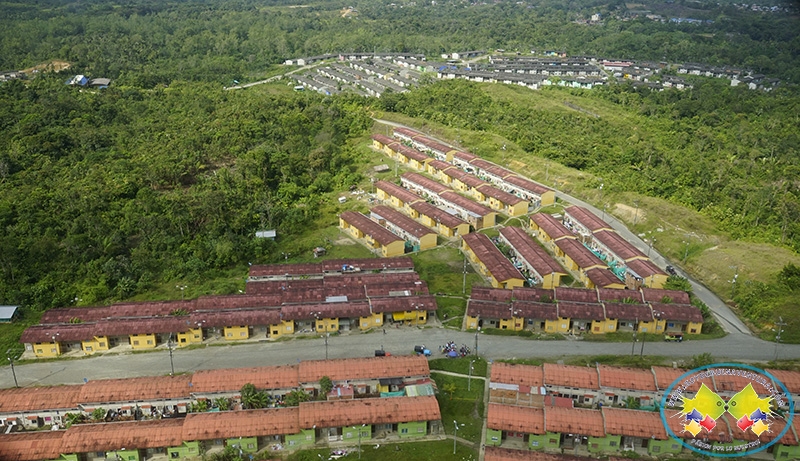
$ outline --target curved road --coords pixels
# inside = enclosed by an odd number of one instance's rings
[[[382,348],[391,353],[399,355],[412,353],[413,344],[426,344],[433,350],[450,340],[475,348],[476,334],[435,327],[415,328],[404,327],[399,329],[387,328],[387,333],[360,333],[331,337],[327,349],[322,339],[296,339],[279,342],[257,342],[235,345],[208,346],[204,348],[174,351],[174,364],[176,373],[208,369],[292,364],[304,360],[334,359],[373,356],[374,350]],[[644,342],[644,355],[655,355],[672,358],[677,361],[708,352],[719,361],[766,362],[778,356],[782,359],[800,358],[800,345],[779,345],[756,338],[725,304],[704,286],[690,279],[695,294],[709,306],[728,335],[716,340],[687,340],[682,343]],[[138,354],[110,354],[78,359],[16,365],[15,370],[20,386],[75,384],[89,380],[170,374],[169,351],[163,350]],[[488,359],[584,356],[604,354],[621,355],[641,354],[642,343],[611,343],[576,340],[541,341],[512,337],[480,334],[477,338],[479,354]],[[607,215],[607,221],[623,236],[643,251],[648,251],[645,243],[613,217]],[[0,388],[12,387],[14,383],[10,367],[6,365],[0,373]],[[571,203],[583,206],[600,216],[601,211],[589,204],[559,192],[557,196]],[[652,259],[663,268],[668,262],[659,254],[651,249]],[[375,120],[391,126],[402,126],[393,122]]]

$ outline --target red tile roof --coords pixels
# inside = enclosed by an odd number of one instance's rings
[[[604,437],[605,433],[603,425],[603,419],[601,411],[576,408],[566,408],[554,406],[545,408],[545,424],[547,432],[555,432],[571,434],[578,434],[587,436]]]
[[[386,313],[401,312],[419,310],[432,311],[437,309],[436,298],[431,295],[419,295],[417,296],[400,296],[374,297],[370,299],[371,308],[373,313]]]
[[[456,193],[451,191],[445,191],[438,194],[442,201],[451,206],[459,207],[479,217],[483,217],[495,213],[492,209]]]
[[[79,402],[83,404],[100,404],[141,400],[169,399],[186,398],[192,391],[190,385],[191,375],[176,375],[174,376],[156,376],[116,379],[92,380],[81,386],[79,397]]]
[[[491,367],[491,372],[490,381],[495,383],[514,384],[532,387],[540,387],[544,385],[543,381],[544,377],[542,366],[523,365],[517,364],[512,364],[501,362],[494,362]]]
[[[530,193],[535,194],[540,196],[552,190],[552,189],[535,182],[523,177],[515,176],[508,176],[504,178],[505,182],[524,190]]]
[[[513,279],[523,279],[522,275],[485,234],[474,233],[461,236],[464,242],[471,250],[498,282],[504,282]]]
[[[474,317],[508,319],[514,314],[513,307],[511,303],[502,303],[498,302],[477,300],[472,299],[468,301],[468,303],[466,315]]]
[[[474,154],[468,152],[457,150],[453,153],[453,158],[457,158],[464,161],[469,162],[478,158],[480,158]]]
[[[489,403],[488,407],[487,422],[487,428],[497,430],[541,435],[545,433],[544,409],[538,408],[524,407]]]
[[[474,300],[480,300],[502,302],[508,303],[511,302],[512,296],[512,291],[503,289],[473,286],[471,291],[470,298]]]
[[[300,410],[296,407],[286,408],[260,409],[256,410],[197,413],[191,413],[186,416],[182,433],[184,440],[197,441],[241,437],[255,437],[291,434],[296,434],[300,432],[299,419]]]
[[[517,254],[531,266],[539,275],[544,276],[556,273],[566,274],[566,270],[542,248],[521,228],[513,226],[507,226],[500,230],[500,237],[513,248]]]
[[[669,303],[690,305],[691,303],[688,293],[682,291],[650,288],[643,288],[640,289],[645,302],[658,303],[663,303],[664,298],[668,298],[670,299]]]
[[[598,303],[598,297],[596,289],[561,287],[555,287],[554,290],[555,296],[555,300],[560,301],[567,301],[585,303]]]
[[[400,143],[396,143],[390,147],[398,154],[417,161],[421,163],[432,158],[427,155],[423,153],[418,150],[404,145]]]
[[[594,268],[586,271],[586,277],[597,287],[607,287],[615,285],[624,285],[624,282],[619,279],[609,268]]]
[[[372,218],[383,219],[401,229],[414,237],[419,238],[435,233],[434,231],[409,217],[391,208],[384,206],[376,206],[370,210]]]
[[[281,308],[280,315],[282,320],[297,320],[312,319],[317,317],[322,318],[345,318],[366,317],[370,315],[370,304],[366,301],[356,301],[352,302],[337,302],[309,304],[286,305]]]
[[[779,381],[784,384],[790,393],[800,394],[800,372],[772,369],[766,369],[766,371]]]
[[[397,142],[392,138],[388,136],[381,134],[373,134],[372,136],[371,134],[371,139],[375,140],[385,145],[395,142]]]
[[[412,139],[417,136],[423,136],[422,133],[409,128],[403,127],[396,127],[398,128],[394,128],[393,132],[395,136],[400,135],[402,135],[406,137],[412,138]]]
[[[217,393],[238,391],[246,384],[251,383],[258,389],[265,390],[294,388],[299,385],[299,365],[284,365],[282,366],[238,368],[227,369],[203,370],[195,372],[190,378],[191,385],[190,390],[194,394],[207,393]]]
[[[414,140],[424,145],[426,148],[443,153],[449,152],[454,149],[447,145],[425,136],[421,136],[417,137],[414,137]]]
[[[43,313],[39,324],[45,324],[68,323],[74,319],[79,319],[83,322],[93,322],[110,316],[110,310],[109,306],[103,306],[99,307],[64,307],[51,309]]]
[[[530,218],[537,226],[553,240],[557,240],[563,238],[574,238],[573,234],[558,220],[549,214],[543,213],[536,213],[530,216]]]
[[[451,188],[443,185],[437,181],[417,173],[409,172],[401,174],[401,178],[436,194],[443,192],[452,190]]]
[[[601,267],[605,267],[605,264],[593,253],[581,243],[574,239],[562,239],[555,242],[559,249],[577,264],[579,268],[586,269],[597,266]]]
[[[362,214],[354,211],[346,211],[340,214],[340,218],[366,235],[371,237],[381,245],[388,245],[395,242],[402,241],[402,239]]]
[[[517,300],[541,302],[554,302],[555,298],[555,294],[553,289],[535,288],[513,288],[513,298]]]
[[[133,448],[140,449],[170,447],[180,446],[183,442],[182,433],[183,418],[171,418],[158,420],[73,425],[64,434],[62,441],[62,453],[78,453],[120,450],[122,448]]]
[[[605,423],[605,429],[608,434],[647,439],[653,438],[659,440],[667,440],[668,437],[659,413],[644,411],[604,407],[602,411]]]
[[[488,184],[484,184],[486,185],[479,186],[478,190],[484,194],[485,196],[493,198],[501,202],[506,205],[510,205],[512,206],[525,201],[525,200],[517,196],[499,189],[498,188]]]
[[[559,300],[558,305],[558,316],[561,318],[565,318],[581,320],[589,320],[600,321],[606,319],[602,304],[564,302]]]
[[[598,365],[599,381],[601,387],[643,391],[656,391],[655,379],[651,370],[617,367],[612,367],[604,365]]]
[[[396,184],[381,180],[375,182],[375,187],[398,199],[404,203],[409,204],[417,202],[424,202],[423,198],[407,189]]]
[[[282,303],[280,294],[282,293],[281,286],[299,288],[297,284],[302,283],[306,285],[313,283],[319,283],[321,286],[321,280],[317,279],[315,280],[279,281],[247,281],[246,286],[247,294],[231,295],[207,296],[196,299],[195,309],[199,311],[211,311],[231,309],[273,307],[279,307]],[[303,289],[311,288],[309,286],[304,286]]]
[[[655,317],[665,319],[668,321],[691,322],[699,323],[703,321],[702,314],[698,308],[690,305],[674,304],[665,304],[650,302]]]
[[[574,221],[579,223],[593,233],[603,229],[614,229],[609,224],[599,218],[584,207],[574,205],[565,208],[565,214],[569,216]]]
[[[451,229],[467,223],[461,219],[439,208],[424,201],[421,200],[409,205],[410,207],[422,215],[425,215]]]
[[[343,266],[353,267],[343,274],[354,274],[359,272],[384,270],[387,271],[409,271],[414,269],[414,261],[409,257],[403,256],[388,258],[369,258],[347,259],[332,259],[321,262],[323,272],[327,274],[331,272],[338,273],[343,272]]]
[[[176,331],[184,331],[189,327],[193,328],[199,323],[204,327],[222,327],[238,325],[247,325],[251,326],[260,325],[274,325],[280,323],[281,317],[281,309],[275,308],[266,308],[262,309],[238,309],[234,310],[198,312],[191,314],[189,323],[183,326],[183,330]]]
[[[36,461],[52,459],[56,459],[60,457],[61,453],[65,453],[62,449],[62,439],[66,432],[64,431],[42,431],[40,432],[23,432],[0,435],[0,459],[7,461]]]
[[[598,390],[598,373],[596,368],[592,367],[583,367],[545,363],[543,366],[544,379],[545,385],[573,387],[591,390]]]
[[[654,366],[652,369],[655,379],[656,385],[659,391],[666,391],[670,385],[675,384],[672,390],[673,392],[677,390],[676,388],[684,384],[684,381],[675,383],[683,374],[685,374],[688,370],[678,368],[660,367]],[[694,383],[686,388],[684,392],[693,393],[698,391],[702,383],[705,383],[707,387],[713,390],[714,386],[713,382],[711,378],[707,378],[703,379],[696,379]],[[692,375],[686,377],[685,380]]]
[[[344,359],[312,361],[303,361],[299,364],[298,379],[300,383],[314,383],[324,376],[328,376],[331,380],[336,381],[398,377],[411,377],[428,376],[430,372],[427,360],[422,356],[411,355],[407,356],[375,357],[352,359]]]
[[[299,420],[301,429],[309,429],[315,426],[319,428],[351,426],[363,424],[394,424],[404,422],[435,421],[441,419],[438,403],[434,396],[422,397],[395,397],[375,399],[341,400],[337,401],[307,402],[301,403]]]
[[[652,321],[653,317],[649,306],[642,304],[612,303],[608,302],[604,303],[606,318],[610,319],[627,320],[631,320]]]
[[[624,300],[630,300],[637,303],[642,303],[644,302],[640,291],[629,290],[625,289],[607,288],[597,288],[599,298],[601,302],[614,302],[621,303],[626,301]]]
[[[471,188],[479,189],[481,186],[488,185],[488,183],[471,174],[458,169],[455,167],[448,170],[444,173],[452,178],[461,182],[467,186]]]
[[[507,449],[494,446],[486,446],[484,461],[586,461],[586,457],[573,456],[558,454],[551,454],[540,451],[535,451],[512,449]],[[609,461],[618,461],[615,459],[609,458]]]
[[[650,260],[632,260],[626,262],[627,269],[633,272],[641,278],[645,279],[654,275],[668,275],[656,265]]]
[[[437,170],[441,171],[445,170],[449,168],[455,168],[453,165],[444,161],[436,159],[435,159],[428,163],[428,165]]]
[[[646,258],[646,255],[631,244],[615,231],[602,230],[594,233],[592,237],[606,247],[617,257],[625,261],[629,261],[638,258]]]
[[[46,410],[75,409],[80,401],[78,398],[82,386],[78,385],[66,385],[62,386],[35,387],[25,388],[14,388],[0,389],[0,413],[23,412],[32,412]]]
[[[519,312],[517,316],[529,319],[557,320],[558,316],[558,308],[556,304],[552,303],[541,303],[529,301],[513,301],[513,307],[514,311]]]

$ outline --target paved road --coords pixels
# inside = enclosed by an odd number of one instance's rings
[[[96,356],[80,359],[18,365],[14,368],[21,386],[83,383],[84,378],[89,380],[170,374],[170,359],[166,349],[147,353]],[[176,373],[208,369],[293,364],[301,360],[320,360],[326,358],[326,347],[321,338],[273,342],[265,342],[228,346],[215,346],[174,352],[174,364]],[[410,354],[414,344],[424,344],[435,351],[434,357],[438,356],[438,346],[451,340],[474,348],[475,334],[439,328],[417,328],[405,327],[398,329],[387,328],[387,333],[357,333],[329,338],[328,355],[331,359],[373,356],[375,349],[382,348],[395,355]],[[601,343],[576,340],[537,341],[520,338],[480,334],[478,339],[479,353],[488,359],[541,357],[546,358],[559,358],[568,356],[605,354],[631,355],[632,343]],[[716,340],[687,340],[682,343],[644,342],[644,354],[688,359],[695,355],[710,352],[717,360],[766,361],[774,358],[775,344],[744,335],[730,335]],[[779,345],[780,358],[800,358],[800,345]],[[6,365],[0,372],[0,388],[13,387],[13,380],[10,368]],[[635,353],[640,354],[641,343],[636,343]]]

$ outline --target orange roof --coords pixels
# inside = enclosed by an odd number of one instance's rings
[[[790,371],[780,370],[768,369],[764,371],[769,372],[772,376],[786,386],[790,393],[800,393],[800,374],[796,371]]]
[[[534,387],[538,387],[543,386],[544,375],[542,367],[538,366],[511,364],[500,362],[496,362],[492,364],[490,381],[493,382],[508,384],[515,384]]]
[[[604,437],[605,433],[602,414],[600,410],[594,410],[575,408],[568,408],[554,406],[545,408],[545,424],[547,432],[555,432],[600,437]]]
[[[89,403],[124,402],[128,401],[178,398],[185,398],[192,392],[189,383],[192,375],[177,375],[175,376],[156,376],[116,379],[94,380],[88,382],[81,387],[79,398],[79,402],[84,404]]]
[[[193,374],[191,381],[191,392],[198,393],[207,393],[231,391],[237,391],[247,383],[251,383],[258,389],[281,389],[298,387],[298,365],[285,365],[281,366],[206,370],[198,371]]]
[[[55,459],[59,457],[63,451],[61,447],[62,441],[65,431],[42,431],[40,432],[25,432],[0,435],[0,459],[7,461],[38,461],[44,459]]]
[[[285,408],[261,409],[256,410],[197,413],[191,413],[187,415],[183,424],[182,436],[184,440],[191,441],[238,437],[244,437],[295,434],[300,432],[299,422],[299,407]]]
[[[396,397],[372,399],[345,400],[301,403],[299,420],[301,429],[308,429],[315,426],[323,428],[330,427],[343,427],[364,424],[391,424],[403,422],[431,421],[441,419],[438,403],[434,396],[422,397]]]
[[[604,407],[602,411],[605,423],[605,429],[608,434],[642,438],[646,439],[652,437],[659,440],[666,440],[668,437],[659,413],[655,412]]]
[[[688,431],[684,429],[685,417],[679,414],[679,410],[674,410],[666,409],[666,415],[667,424],[675,436],[686,440],[697,439],[707,439],[712,442],[718,442],[723,441],[727,442],[731,440],[730,429],[726,423],[726,420],[723,416],[716,421],[716,425],[710,433],[703,430],[695,437]],[[736,426],[732,426],[736,431],[740,431]]]
[[[487,427],[491,429],[515,432],[521,432],[540,435],[545,433],[544,426],[544,410],[540,408],[523,407],[490,403],[488,407]]]
[[[81,385],[67,385],[63,386],[40,387],[24,388],[12,388],[0,390],[0,412],[24,412],[42,410],[71,409],[77,408],[79,402],[78,397],[81,390]]]
[[[123,448],[132,448],[141,449],[179,446],[183,443],[182,432],[183,418],[171,418],[158,420],[73,425],[65,433],[62,440],[61,453],[80,453],[119,450]]]
[[[665,367],[653,367],[652,368],[655,379],[657,389],[664,392],[671,384],[675,383],[676,386],[671,390],[675,391],[677,387],[680,387],[683,381],[676,383],[677,380],[689,370]],[[711,378],[705,378],[703,379],[698,379],[684,390],[684,392],[696,393],[700,389],[700,385],[704,383],[711,389],[715,389]],[[684,381],[692,376],[693,375],[688,375],[684,380]]]
[[[430,372],[427,360],[422,356],[411,355],[407,356],[374,357],[351,359],[304,361],[299,364],[299,383],[310,383],[319,381],[324,375],[335,381],[399,377],[428,376]]]
[[[769,392],[766,392],[763,385],[756,383],[745,377],[732,375],[717,375],[713,378],[714,380],[715,388],[718,393],[721,392],[736,393],[744,389],[747,385],[752,383],[754,390],[759,394],[765,395]],[[769,382],[771,381],[765,376],[763,377]],[[761,376],[763,375],[759,374],[757,375]]]
[[[612,367],[604,365],[598,365],[599,380],[602,387],[609,387],[619,389],[626,389],[648,391],[656,391],[655,379],[651,371],[639,369],[619,367]]]
[[[592,367],[585,367],[562,365],[546,363],[543,366],[544,381],[545,385],[551,385],[573,387],[587,389],[598,390],[598,373],[596,368]]]

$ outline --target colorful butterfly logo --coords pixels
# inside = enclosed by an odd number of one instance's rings
[[[746,387],[736,394],[727,402],[703,383],[694,398],[682,397],[683,409],[680,414],[685,416],[684,430],[695,436],[704,429],[709,432],[716,427],[716,421],[727,412],[737,420],[737,427],[743,431],[751,430],[756,436],[760,436],[763,432],[769,430],[768,416],[772,414],[770,407],[773,397],[760,398],[749,382]]]

